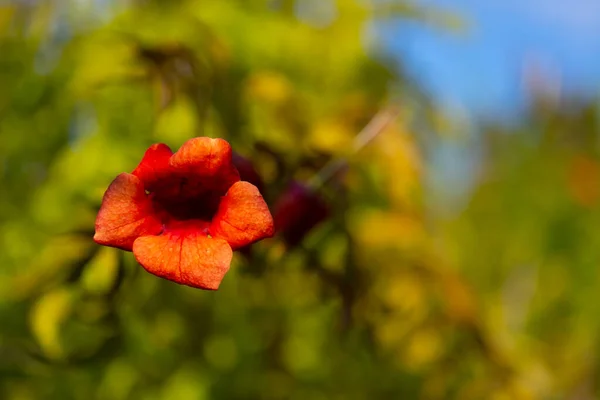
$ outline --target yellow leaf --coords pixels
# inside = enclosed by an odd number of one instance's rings
[[[66,288],[60,288],[46,294],[37,301],[30,312],[30,325],[34,335],[43,351],[49,359],[61,359],[64,355],[64,348],[60,338],[61,324],[68,318],[71,313],[74,297],[72,292]]]
[[[154,135],[157,141],[168,143],[175,147],[175,144],[181,144],[191,137],[197,136],[199,121],[198,122],[197,111],[193,103],[190,99],[179,95],[177,99],[161,112],[158,119]]]
[[[83,288],[89,292],[95,294],[105,294],[111,289],[117,276],[118,268],[118,251],[115,249],[106,247],[102,247],[95,256],[85,267],[81,280]]]
[[[410,368],[417,369],[433,362],[439,357],[443,349],[442,346],[442,340],[439,333],[432,329],[418,330],[411,339],[406,349],[403,354],[403,359]]]
[[[400,213],[375,210],[361,212],[354,216],[350,224],[352,233],[360,243],[366,246],[374,248],[395,248],[407,250],[416,248],[422,244],[425,237],[425,233],[421,222],[417,219],[411,216]]]
[[[316,149],[330,153],[342,153],[346,150],[350,149],[354,136],[354,132],[350,130],[347,126],[339,121],[331,120],[324,120],[316,123],[310,135],[310,142]]]
[[[277,104],[281,104],[290,98],[293,92],[293,88],[287,78],[283,75],[276,72],[268,71],[264,71],[256,73],[249,78],[246,84],[246,94],[251,99]]]

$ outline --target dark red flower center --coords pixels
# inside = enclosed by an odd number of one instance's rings
[[[164,182],[160,182],[153,187],[152,190],[147,190],[148,195],[152,202],[155,214],[159,217],[164,227],[169,228],[175,225],[180,226],[182,222],[187,221],[194,224],[198,228],[208,233],[208,228],[218,209],[221,198],[225,194],[225,190],[217,190],[213,187],[208,187],[197,180],[187,177],[182,177],[178,179],[171,178]]]

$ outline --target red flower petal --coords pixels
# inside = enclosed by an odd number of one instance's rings
[[[140,178],[144,184],[146,189],[150,190],[154,190],[157,183],[162,179],[170,174],[169,160],[173,153],[167,145],[163,144],[154,144],[146,151],[141,161],[132,173],[134,175]]]
[[[241,181],[234,184],[228,191],[225,197],[222,198],[217,212],[212,221],[210,228],[211,235],[224,239],[235,249],[249,244],[264,238],[273,236],[274,232],[274,228],[273,219],[266,203],[256,187],[248,182]]]
[[[225,240],[208,237],[196,229],[167,230],[161,236],[146,236],[138,238],[133,244],[133,253],[139,263],[149,272],[157,276],[188,286],[210,290],[216,290],[229,269],[232,257],[232,250]]]
[[[94,239],[98,244],[121,248],[131,252],[134,240],[141,236],[160,233],[162,229],[162,223],[154,216],[151,202],[146,195],[144,185],[140,179],[132,174],[121,173],[110,185],[104,195],[101,207],[96,218]]]
[[[228,142],[222,139],[214,139],[206,137],[198,137],[189,140],[183,144],[179,150],[171,157],[170,164],[176,174],[184,176],[189,179],[186,183],[188,190],[192,191],[200,186],[203,191],[220,191],[224,193],[232,184],[240,180],[238,172],[232,162],[232,151]]]

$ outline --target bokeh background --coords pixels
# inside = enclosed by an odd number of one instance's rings
[[[0,2],[0,398],[14,400],[45,399],[594,399],[600,397],[600,152],[597,90],[600,84],[598,7],[594,1],[511,1],[487,5],[464,1],[246,0],[77,0],[25,0]],[[280,217],[303,221],[235,256],[231,269],[217,292],[200,291],[153,277],[137,265],[131,253],[98,246],[92,240],[94,219],[105,189],[117,174],[134,169],[149,144],[163,142],[175,149],[188,139],[200,135],[226,138],[262,177],[265,197]],[[367,132],[377,137],[359,150],[355,138],[375,115],[395,116]]]

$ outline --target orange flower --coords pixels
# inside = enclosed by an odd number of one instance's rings
[[[174,154],[167,145],[161,144],[152,145],[146,152],[142,160],[132,173],[121,173],[111,184],[105,194],[96,220],[94,240],[100,244],[132,251],[138,262],[150,273],[177,283],[208,290],[216,290],[230,266],[232,251],[275,234],[273,220],[265,201],[257,188],[249,182],[240,181],[240,176],[232,161],[232,149],[226,140],[198,137],[188,141]]]

